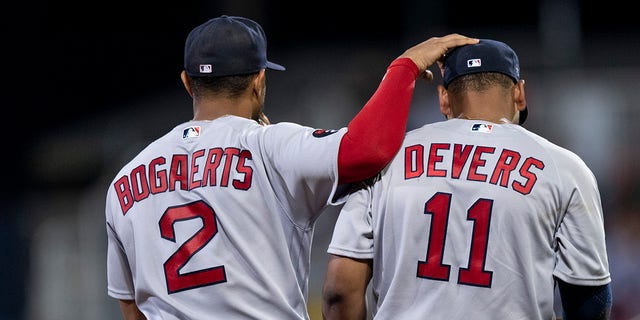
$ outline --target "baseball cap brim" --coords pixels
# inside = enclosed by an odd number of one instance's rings
[[[287,69],[283,66],[269,61],[267,61],[266,66],[266,68],[274,70],[283,71]]]

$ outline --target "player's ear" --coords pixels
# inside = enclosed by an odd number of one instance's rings
[[[448,119],[451,118],[451,109],[447,90],[445,89],[443,85],[438,85],[437,87],[439,99],[440,110],[443,115]]]
[[[518,111],[523,111],[526,107],[527,106],[524,88],[525,80],[521,79],[515,84],[513,89],[514,103],[517,110]]]
[[[251,85],[253,93],[255,96],[261,99],[265,96],[266,84],[265,86],[266,80],[266,70],[262,69],[255,77],[252,82],[252,85]]]
[[[183,70],[181,73],[181,79],[184,86],[186,90],[190,96],[193,96],[191,87],[190,83],[189,78],[186,73],[187,72]]]

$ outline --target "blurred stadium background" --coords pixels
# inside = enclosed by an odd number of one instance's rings
[[[191,103],[180,82],[184,38],[192,27],[220,14],[247,16],[261,23],[267,34],[270,60],[287,66],[287,72],[269,72],[266,111],[272,122],[291,121],[319,128],[337,128],[346,125],[376,88],[389,62],[407,48],[430,37],[455,32],[475,37],[500,39],[519,52],[530,112],[526,127],[579,154],[593,170],[599,182],[604,209],[614,297],[613,320],[640,319],[640,278],[635,274],[640,266],[640,127],[640,23],[627,1],[602,2],[541,0],[519,3],[496,1],[403,0],[383,4],[368,2],[347,3],[331,0],[313,2],[232,0],[155,3],[116,0],[92,2],[27,1],[4,4],[0,16],[4,83],[0,98],[5,111],[3,124],[4,142],[0,226],[0,252],[1,262],[0,320],[120,319],[117,302],[106,296],[104,198],[108,184],[118,169],[144,146],[177,124],[191,119]],[[313,320],[321,319],[319,299],[329,241],[337,212],[333,207],[318,221],[315,234],[310,285],[310,312]],[[409,130],[425,123],[443,120],[438,110],[435,84],[440,81],[438,72],[434,83],[419,82],[414,97]]]

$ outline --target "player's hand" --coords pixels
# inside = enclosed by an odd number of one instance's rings
[[[420,77],[429,81],[433,80],[433,74],[428,68],[435,63],[438,62],[440,67],[445,54],[449,49],[459,46],[478,43],[479,39],[469,37],[454,33],[441,37],[433,37],[406,50],[399,58],[410,58],[417,66],[421,72]]]
[[[270,123],[270,121],[264,112],[261,111],[259,115],[258,123],[261,125],[269,125]]]

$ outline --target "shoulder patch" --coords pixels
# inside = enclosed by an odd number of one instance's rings
[[[324,137],[333,134],[337,132],[337,130],[333,129],[328,130],[324,129],[316,129],[313,133],[312,135],[315,137]]]

